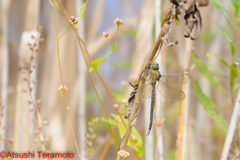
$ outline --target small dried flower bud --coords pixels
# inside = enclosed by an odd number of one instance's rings
[[[36,68],[36,65],[32,65],[33,68]]]
[[[31,56],[30,58],[31,62],[34,58],[34,56]]]
[[[70,24],[77,24],[78,22],[78,18],[77,18],[73,16],[71,16],[69,20]]]
[[[29,73],[31,74],[33,71],[34,70],[30,70]]]
[[[29,109],[28,112],[32,112],[33,110],[34,109]]]
[[[7,139],[9,140],[8,141],[11,143],[13,143],[14,139],[15,138],[11,137]]]
[[[28,62],[24,62],[24,64],[27,68],[29,65],[29,63]]]
[[[43,27],[39,25],[37,27],[37,31],[40,32],[42,32],[42,29]]]
[[[3,137],[3,141],[6,141],[7,140],[6,136],[4,139]]]
[[[46,39],[42,38],[39,38],[38,41],[40,42],[42,42]]]
[[[30,90],[31,93],[33,89],[32,88],[28,89]]]
[[[20,92],[25,93],[28,91],[26,89],[21,89],[23,90]]]
[[[6,129],[7,128],[6,124],[2,129]]]
[[[4,117],[4,114],[2,113],[1,112],[0,117]]]
[[[27,46],[31,46],[32,44],[28,42]]]
[[[39,133],[39,130],[35,130],[34,133],[36,135],[40,134]]]
[[[34,43],[33,46],[36,47],[37,45],[37,43]]]
[[[38,49],[35,49],[35,52],[40,52],[42,50]]]
[[[36,100],[36,104],[41,104],[42,102],[42,100],[40,99],[38,100]]]
[[[29,47],[29,51],[30,49],[32,52],[33,48],[34,47]]]
[[[32,37],[30,38],[35,39],[35,36],[33,35],[30,36]]]
[[[32,119],[32,123],[36,124],[34,123],[38,122],[34,119]]]
[[[32,80],[33,85],[34,84],[37,84],[38,81],[36,80]]]
[[[28,100],[28,104],[32,104],[32,101]]]
[[[24,74],[28,71],[25,69],[21,69],[20,72],[20,74]]]
[[[36,143],[38,142],[38,139],[35,139],[33,140],[35,144]]]
[[[134,135],[133,134],[132,139],[135,141],[139,140],[138,139],[138,137]]]
[[[38,128],[40,132],[42,130],[42,126],[40,126]]]
[[[24,81],[28,81],[26,77],[23,77],[23,79]]]
[[[49,121],[43,121],[43,125],[44,123],[47,127],[49,125]]]
[[[2,106],[0,107],[2,111],[5,107],[3,106]]]

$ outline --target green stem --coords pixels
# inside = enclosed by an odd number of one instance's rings
[[[59,46],[59,41],[61,37],[59,38],[58,39],[58,34],[56,25],[55,14],[54,8],[55,0],[52,6],[53,12],[54,23],[56,35],[57,43],[57,49],[58,61],[60,76],[63,87],[64,86],[62,73],[60,61]],[[81,159],[77,143],[74,131],[71,117],[70,113],[70,109],[68,104],[66,92],[63,93],[64,95],[67,107],[69,120],[70,122],[71,129],[75,145],[78,155],[79,160],[81,160]],[[66,32],[65,30],[64,34]]]
[[[72,25],[71,23],[69,26],[60,37],[58,40],[59,41],[66,32]]]
[[[97,97],[100,103],[102,109],[107,120],[110,118],[108,116],[106,110],[103,104],[103,103],[100,98],[96,88],[92,77],[88,70],[87,71],[87,72],[89,76],[93,87]],[[117,151],[118,151],[118,147],[115,136],[114,135],[112,128],[110,123],[108,121],[109,128],[112,136],[114,140],[114,144]],[[84,54],[84,52],[81,44],[79,38],[78,41],[82,54],[84,58],[85,63],[87,67],[88,68],[89,68],[86,58]]]

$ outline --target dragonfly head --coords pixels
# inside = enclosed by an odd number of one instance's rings
[[[157,62],[156,64],[153,64],[152,67],[153,70],[159,70],[159,66]]]

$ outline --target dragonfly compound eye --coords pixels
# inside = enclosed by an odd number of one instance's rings
[[[155,70],[159,70],[159,66],[157,65],[153,65],[153,69]]]

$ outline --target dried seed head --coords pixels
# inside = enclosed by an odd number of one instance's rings
[[[2,129],[7,129],[7,128],[6,124],[5,127],[4,125]]]
[[[37,45],[37,43],[34,43],[33,46],[36,47]]]
[[[29,73],[31,74],[33,71],[34,70],[30,70]]]
[[[35,52],[40,52],[42,50],[38,49],[35,49]]]
[[[34,56],[32,56],[31,55],[30,60],[33,60],[34,58]]]
[[[28,112],[32,112],[33,110],[34,109],[29,109]]]
[[[0,107],[2,111],[5,107],[3,106],[2,106]]]
[[[28,104],[32,104],[33,102],[29,100],[28,99]]]
[[[35,36],[33,35],[30,36],[32,37],[30,38],[35,39]]]
[[[34,119],[32,119],[32,123],[36,124],[34,123],[38,122]]]
[[[4,117],[4,114],[2,113],[1,112],[0,117]]]
[[[28,81],[26,77],[21,78],[25,81]]]
[[[32,90],[34,89],[30,88],[30,92],[32,92]]]
[[[21,69],[20,72],[20,74],[24,74],[28,71],[25,69]]]
[[[33,85],[34,84],[37,84],[38,81],[36,80],[32,80]]]
[[[26,89],[21,89],[23,90],[20,92],[25,93],[28,91]]]
[[[42,38],[39,38],[38,41],[40,42],[42,42],[46,39]]]
[[[33,68],[36,68],[36,65],[32,65]]]
[[[40,105],[42,103],[42,99],[38,99],[40,100],[36,100],[36,104]]]

